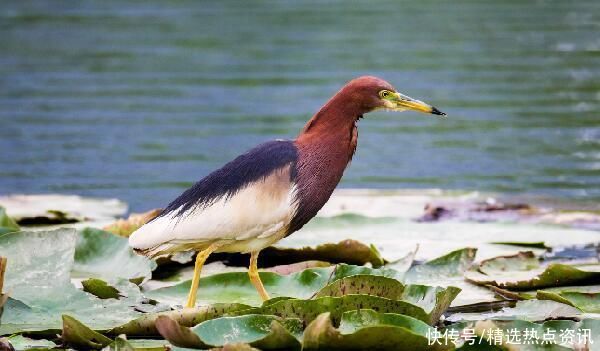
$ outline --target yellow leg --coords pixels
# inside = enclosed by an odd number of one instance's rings
[[[203,265],[210,254],[216,250],[220,245],[213,244],[204,250],[198,253],[196,258],[194,271],[194,275],[192,281],[190,290],[187,302],[186,307],[194,307],[195,305],[197,292],[199,283],[200,275]]]
[[[263,285],[258,273],[257,262],[259,251],[252,251],[251,254],[249,270],[249,274],[250,280],[258,292],[263,301],[269,300],[269,296]]]

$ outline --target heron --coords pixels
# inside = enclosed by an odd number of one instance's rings
[[[230,252],[250,253],[249,278],[263,301],[270,299],[258,273],[257,262],[260,251],[299,230],[316,215],[329,199],[342,177],[356,150],[358,138],[358,122],[365,114],[377,110],[405,111],[410,110],[442,116],[447,115],[434,107],[400,93],[389,82],[373,76],[362,76],[348,82],[307,122],[296,139],[268,141],[249,150],[200,180],[174,200],[155,218],[139,228],[129,237],[129,244],[137,253],[152,257],[192,250],[198,251],[186,307],[195,307],[201,270],[209,255],[218,252]]]

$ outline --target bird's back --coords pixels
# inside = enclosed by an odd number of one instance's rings
[[[272,235],[282,235],[296,211],[295,187],[297,174],[296,167],[298,151],[293,141],[287,140],[277,140],[264,143],[241,155],[196,183],[168,205],[158,217],[143,226],[130,236],[130,245],[139,251],[152,256],[167,251],[178,251],[185,248],[192,249],[200,247],[205,243],[209,244],[217,239],[223,241],[241,241],[261,237],[266,238]]]

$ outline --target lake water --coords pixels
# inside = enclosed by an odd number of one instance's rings
[[[358,151],[340,186],[362,188],[434,188],[475,190],[508,193],[536,193],[591,202],[600,201],[600,2],[596,0],[568,1],[345,1],[311,2],[281,1],[109,1],[92,0],[59,2],[7,1],[0,2],[0,193],[65,193],[122,198],[136,211],[164,205],[192,183],[257,143],[274,138],[293,138],[308,119],[345,81],[363,74],[376,74],[393,83],[402,93],[432,103],[450,116],[446,121],[418,113],[374,113],[361,120]]]

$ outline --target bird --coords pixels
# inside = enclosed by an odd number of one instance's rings
[[[267,141],[249,150],[200,180],[165,207],[159,215],[133,232],[129,238],[129,244],[135,252],[152,258],[181,251],[197,250],[193,278],[185,307],[195,307],[201,270],[208,256],[217,252],[231,252],[250,253],[249,278],[263,301],[268,300],[269,296],[258,274],[257,262],[260,251],[299,230],[316,215],[329,199],[342,177],[356,150],[358,138],[358,121],[367,113],[378,110],[404,111],[411,110],[442,116],[447,115],[432,106],[398,92],[391,84],[380,78],[372,76],[361,76],[346,83],[305,125],[296,139]]]

